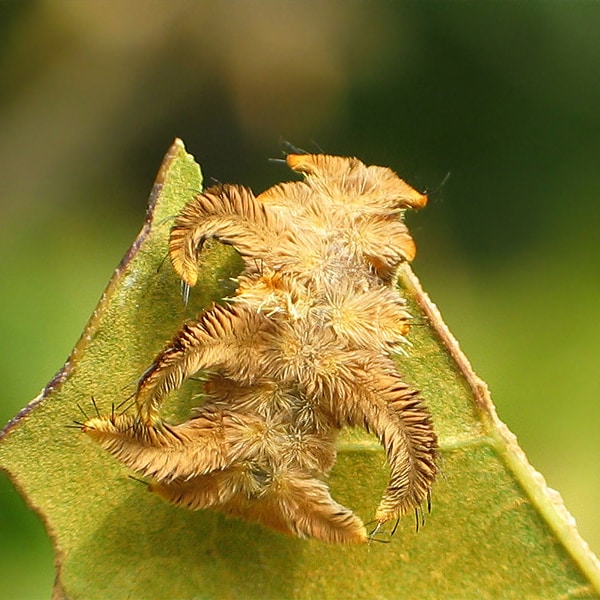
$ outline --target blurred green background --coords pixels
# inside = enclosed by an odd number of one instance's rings
[[[479,374],[489,383],[500,416],[517,435],[531,462],[561,494],[593,549],[600,552],[600,432],[600,322],[597,315],[600,298],[600,2],[437,2],[129,1],[0,2],[0,423],[10,420],[60,368],[83,328],[116,265],[141,226],[148,194],[161,159],[175,135],[183,138],[209,178],[250,184],[257,192],[288,175],[266,158],[279,156],[281,137],[305,149],[357,156],[369,163],[388,165],[417,188],[431,192],[429,208],[409,219],[420,250],[414,268]],[[49,598],[54,574],[50,544],[37,517],[29,512],[5,476],[0,473],[0,595],[14,599]]]

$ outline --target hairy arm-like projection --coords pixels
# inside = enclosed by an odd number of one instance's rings
[[[336,543],[362,543],[370,539],[364,524],[353,512],[334,501],[324,480],[335,461],[335,438],[343,426],[359,426],[376,435],[386,452],[391,478],[375,515],[377,532],[381,525],[427,502],[436,473],[437,440],[429,413],[416,392],[404,383],[392,356],[401,349],[409,324],[404,300],[392,285],[398,265],[415,257],[415,246],[402,219],[405,209],[423,207],[427,199],[386,168],[366,165],[354,158],[304,154],[287,156],[289,167],[304,174],[304,181],[276,185],[257,197],[247,188],[233,185],[216,186],[193,198],[178,216],[171,231],[169,250],[172,264],[186,286],[197,283],[198,256],[206,239],[213,238],[236,248],[246,263],[235,295],[227,304],[211,306],[181,328],[140,379],[132,411],[89,419],[81,428],[131,469],[154,480],[150,488],[171,503],[195,509],[214,508],[295,535]],[[188,421],[174,426],[162,420],[160,411],[163,398],[197,372],[205,372],[204,401]]]

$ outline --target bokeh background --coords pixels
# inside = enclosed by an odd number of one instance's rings
[[[0,4],[0,426],[32,399],[61,366],[81,332],[113,270],[140,228],[151,184],[162,157],[175,136],[182,137],[208,177],[251,185],[257,192],[281,179],[283,170],[266,159],[281,156],[281,138],[308,149],[357,156],[370,163],[392,166],[408,182],[431,193],[429,208],[409,219],[420,250],[414,268],[480,375],[489,383],[500,415],[518,437],[531,462],[562,495],[592,548],[600,552],[600,319],[600,2],[510,2],[154,1],[18,1]],[[0,473],[0,596],[14,598],[48,598],[54,574],[50,544],[37,517],[29,512],[4,475]]]

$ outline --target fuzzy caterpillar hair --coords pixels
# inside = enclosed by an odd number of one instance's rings
[[[287,165],[304,175],[304,181],[281,183],[257,196],[241,185],[215,185],[192,199],[178,216],[171,232],[169,248],[172,265],[186,286],[197,282],[198,257],[206,240],[212,237],[237,249],[245,264],[235,296],[223,305],[212,305],[182,327],[139,380],[134,412],[93,418],[85,423],[82,430],[137,473],[152,478],[151,489],[174,504],[195,509],[214,508],[288,533],[335,543],[366,542],[370,538],[361,519],[332,499],[325,480],[335,460],[335,437],[344,426],[359,426],[376,435],[386,452],[391,477],[375,516],[377,528],[428,501],[436,472],[437,441],[429,412],[417,393],[404,382],[392,357],[404,344],[409,318],[403,298],[392,284],[400,262],[413,260],[416,247],[403,221],[404,210],[422,208],[428,200],[387,168],[365,165],[357,159],[322,155],[288,155]],[[163,398],[200,370],[206,374],[205,399],[192,418],[178,425],[166,423],[159,414]]]

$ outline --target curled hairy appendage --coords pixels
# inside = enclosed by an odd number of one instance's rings
[[[196,284],[199,252],[209,237],[234,247],[245,261],[235,296],[208,308],[183,325],[140,378],[132,409],[124,414],[92,418],[81,429],[132,470],[151,479],[150,489],[173,504],[194,509],[215,509],[298,537],[310,537],[331,543],[364,543],[378,536],[384,524],[429,503],[436,474],[437,439],[429,411],[418,393],[405,383],[394,358],[406,344],[410,322],[405,300],[392,285],[399,264],[413,259],[416,247],[402,219],[407,209],[423,207],[428,199],[385,167],[367,166],[355,158],[303,154],[287,156],[288,166],[304,175],[304,181],[281,183],[256,196],[244,186],[218,185],[192,198],[175,221],[169,243],[170,259],[186,288]],[[336,456],[335,442],[338,432],[345,426],[361,427],[375,435],[384,448],[391,475],[375,515],[376,526],[369,537],[361,518],[333,499],[325,482]],[[189,420],[171,425],[161,413],[163,400],[197,372],[204,376],[203,398]]]
[[[222,471],[215,471],[206,475],[187,480],[177,480],[170,483],[153,484],[150,489],[172,504],[194,510],[216,508],[227,514],[258,522],[275,530],[305,538],[312,537],[328,543],[362,543],[368,540],[366,529],[361,520],[348,509],[333,500],[326,485],[321,481],[307,477],[304,473],[291,471],[278,473],[267,478],[263,473],[253,473],[251,468],[235,466]]]

